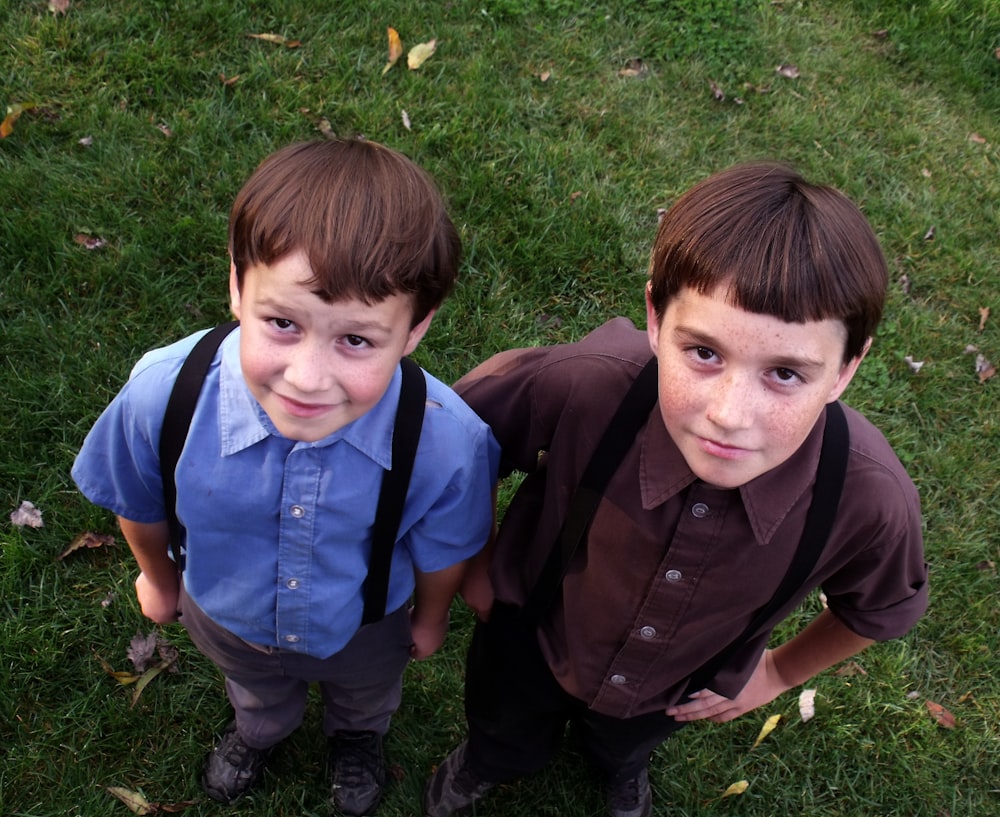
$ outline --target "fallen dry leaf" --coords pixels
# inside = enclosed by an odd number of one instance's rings
[[[134,813],[140,815],[145,815],[154,814],[157,809],[142,794],[123,787],[114,786],[107,789],[110,794],[123,803]]]
[[[430,41],[418,44],[412,47],[408,53],[407,58],[407,65],[410,70],[416,70],[422,66],[426,60],[430,58],[435,53],[437,45],[437,39],[432,39]]]
[[[834,672],[834,675],[844,677],[849,677],[859,675],[865,676],[868,674],[861,665],[854,661],[850,661],[839,668]]]
[[[974,132],[969,135],[969,140],[977,144],[986,144],[987,142],[986,138],[981,135]]]
[[[755,748],[776,728],[782,717],[779,713],[768,718],[764,724],[756,740],[751,748]]]
[[[641,58],[634,58],[628,60],[623,68],[618,71],[618,76],[625,78],[636,78],[645,76],[648,72],[648,68]]]
[[[284,46],[288,48],[299,48],[302,44],[300,40],[292,40],[282,35],[271,33],[254,33],[246,35],[247,37],[264,41],[275,44]]]
[[[97,534],[91,531],[87,531],[77,535],[66,548],[56,559],[61,560],[77,550],[85,548],[95,548],[115,544],[115,537],[109,534]]]
[[[775,70],[777,74],[783,77],[791,79],[799,78],[800,74],[798,67],[796,65],[784,63],[775,67]]]
[[[981,333],[984,329],[990,314],[990,307],[980,307],[978,310],[980,317],[978,329]]]
[[[15,103],[6,107],[6,115],[0,126],[0,138],[7,138],[14,131],[14,126],[22,114],[27,111],[37,107],[37,103]]]
[[[975,363],[975,370],[978,376],[980,383],[984,383],[996,375],[996,369],[993,363],[988,360],[983,354],[978,354]]]
[[[78,140],[78,144],[84,147],[88,147],[92,146],[93,142],[93,136],[85,136]]]
[[[124,671],[117,671],[101,656],[94,650],[94,655],[106,673],[123,685],[129,685],[138,681],[140,676],[130,672]]]
[[[954,729],[957,724],[955,716],[941,705],[928,699],[925,703],[926,707],[936,722],[942,727],[948,729]]]
[[[749,787],[749,782],[744,779],[730,785],[722,795],[722,799],[732,796],[743,794]]]
[[[551,71],[546,70],[537,75],[540,82],[545,83],[551,78]]]
[[[804,689],[799,696],[799,710],[800,716],[803,722],[807,722],[815,716],[815,703],[816,689]]]
[[[915,374],[919,372],[924,365],[924,361],[916,361],[912,356],[908,355],[904,356],[904,360],[907,364],[911,371]]]
[[[709,80],[709,85],[714,98],[718,101],[725,101],[725,94],[721,87],[714,81]]]
[[[388,60],[382,71],[382,75],[385,75],[397,62],[403,52],[403,46],[398,32],[393,27],[387,27],[388,43]]]
[[[911,280],[907,274],[903,273],[898,280],[899,285],[905,295],[906,294],[909,296],[912,284]]]
[[[89,250],[95,250],[100,249],[106,246],[106,241],[102,238],[92,236],[80,233],[74,236],[74,242],[84,247]]]
[[[157,128],[162,134],[168,138],[172,138],[174,134],[170,128],[166,124],[161,122],[156,125]]]
[[[936,233],[936,228],[933,224],[923,236],[923,241],[930,241],[934,240]]]
[[[68,11],[70,7],[70,0],[49,0],[48,8],[54,15],[65,15]]]
[[[411,123],[410,118],[408,114],[405,109],[401,111],[401,116],[402,122],[404,126],[407,130],[411,130]]]
[[[996,569],[996,564],[991,560],[985,560],[978,562],[975,566],[977,570],[987,572],[994,572]]]
[[[146,670],[139,679],[135,687],[130,708],[134,708],[147,685],[158,675],[166,669],[173,665],[165,663]]]
[[[231,87],[237,83],[241,79],[241,75],[237,74],[227,78],[224,74],[220,73],[219,78],[222,83],[225,87]]]
[[[324,117],[325,118],[321,118],[317,126],[318,129],[325,138],[333,140],[337,138],[331,124],[328,119]]]
[[[40,528],[44,526],[42,518],[42,511],[35,506],[31,501],[24,500],[16,510],[10,514],[10,519],[12,524],[18,527],[23,527]]]

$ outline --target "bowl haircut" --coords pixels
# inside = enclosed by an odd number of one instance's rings
[[[651,303],[661,320],[670,298],[686,286],[705,294],[724,284],[730,303],[742,309],[796,323],[833,319],[842,321],[847,331],[844,363],[860,355],[882,317],[888,282],[888,270],[879,242],[860,209],[835,188],[808,183],[794,168],[776,162],[754,162],[735,166],[709,177],[684,193],[662,218],[652,250],[649,270]]]
[[[262,162],[236,196],[229,220],[229,248],[239,286],[249,265],[271,265],[294,252],[304,252],[314,275],[308,282],[318,296],[329,302],[353,298],[374,304],[396,293],[413,296],[413,326],[441,304],[454,287],[461,256],[461,242],[438,190],[430,176],[407,157],[380,144],[360,139],[301,142],[279,149]]]

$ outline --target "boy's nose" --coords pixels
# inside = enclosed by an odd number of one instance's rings
[[[731,375],[723,378],[716,383],[709,400],[707,416],[718,427],[728,430],[737,430],[749,427],[753,414],[754,386],[738,375]]]
[[[302,344],[291,357],[285,369],[284,376],[285,380],[301,393],[305,394],[321,392],[329,389],[334,382],[333,371],[333,356],[329,350],[312,344]]]

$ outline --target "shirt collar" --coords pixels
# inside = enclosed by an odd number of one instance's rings
[[[239,355],[239,328],[223,340],[220,365],[220,422],[221,452],[224,457],[235,454],[271,436],[282,438],[266,413],[253,396],[242,374]],[[294,448],[325,447],[342,440],[356,449],[384,469],[391,468],[392,434],[401,386],[401,372],[398,366],[385,393],[374,407],[347,425],[326,437],[314,442],[296,442]]]
[[[825,411],[801,446],[788,460],[738,489],[755,537],[759,544],[768,544],[793,507],[815,480],[802,480],[802,474],[816,474],[825,423]],[[640,463],[640,483],[644,508],[650,509],[674,497],[697,479],[689,467],[667,431],[657,408],[651,414],[650,419],[642,433]]]

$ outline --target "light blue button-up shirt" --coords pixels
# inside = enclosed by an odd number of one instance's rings
[[[187,592],[214,621],[249,642],[326,657],[340,650],[359,628],[363,609],[362,585],[366,575],[378,495],[384,469],[391,467],[392,432],[402,375],[398,368],[383,398],[370,411],[321,441],[299,442],[281,436],[248,389],[240,370],[238,329],[225,339],[207,376],[176,471],[178,519],[187,531],[185,585]],[[485,544],[492,520],[491,490],[496,478],[499,449],[490,431],[451,389],[427,374],[427,407],[409,491],[392,560],[387,611],[403,605],[414,590],[414,570],[436,572],[474,555]],[[131,521],[151,523],[166,519],[157,449],[165,405],[180,366],[202,332],[172,345],[150,352],[138,362],[128,382],[93,426],[71,471],[81,492],[91,501]]]

